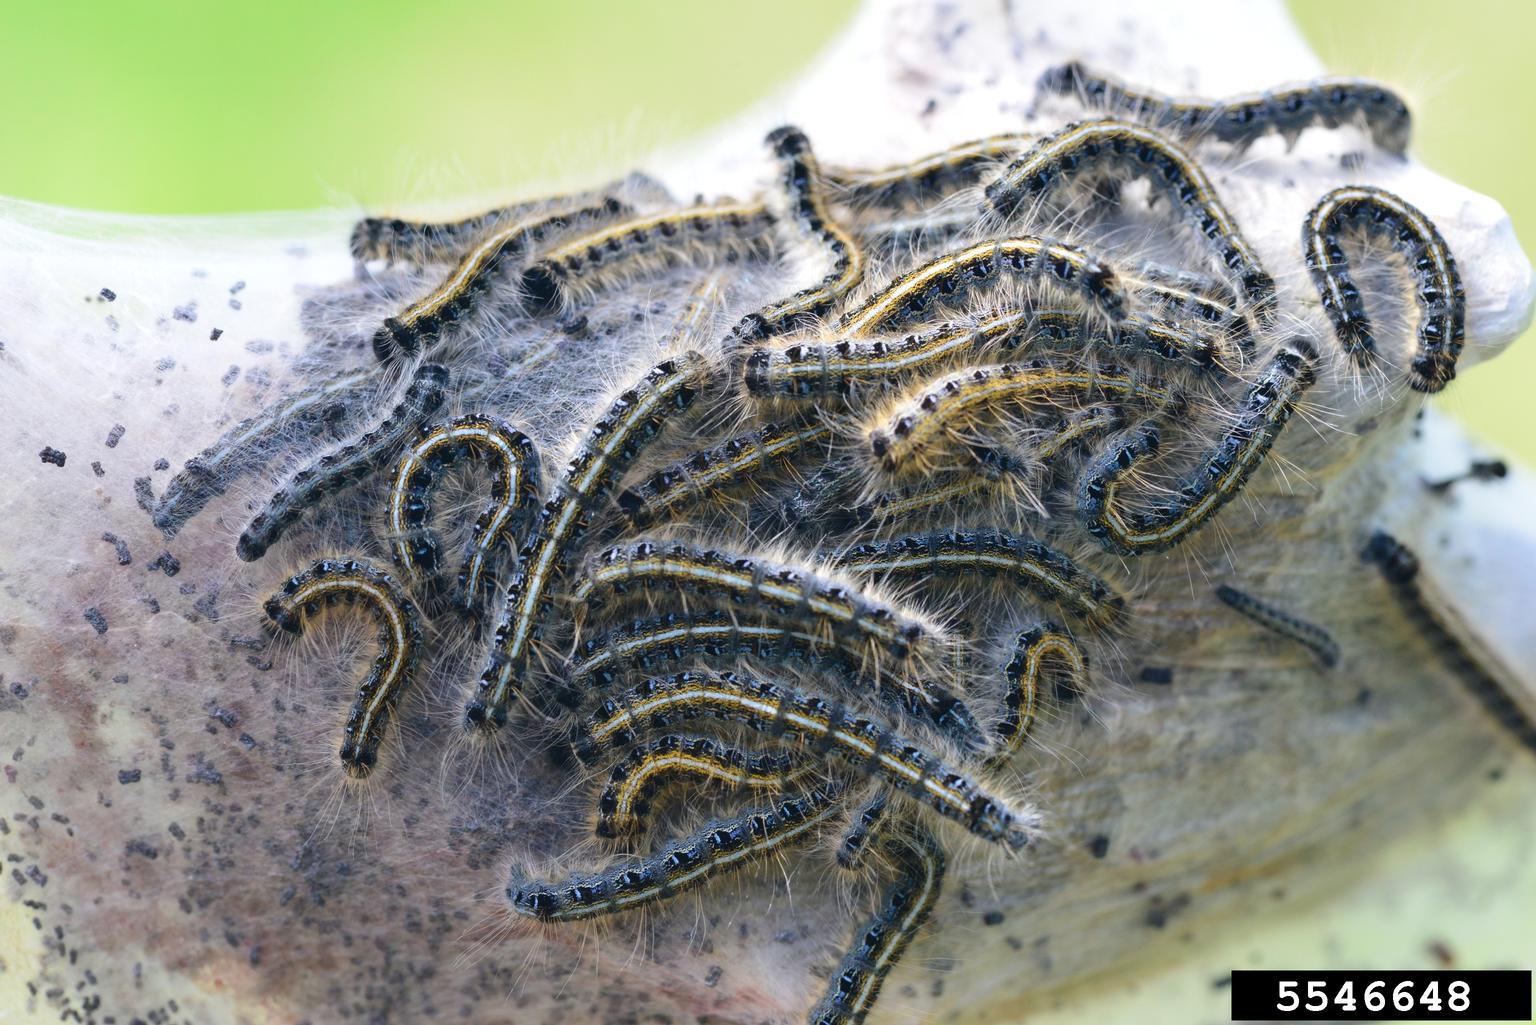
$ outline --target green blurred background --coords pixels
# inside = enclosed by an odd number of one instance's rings
[[[9,4],[0,29],[0,92],[9,157],[0,164],[0,194],[63,205],[129,212],[199,213],[399,202],[404,199],[504,191],[577,173],[593,162],[615,169],[633,163],[657,144],[686,138],[790,79],[849,18],[853,0],[778,0],[770,5],[678,0],[662,5],[571,0],[557,3],[377,0],[367,5],[272,0],[260,6],[185,0],[144,0],[135,4],[76,3]],[[1536,5],[1494,0],[1407,2],[1400,0],[1291,0],[1297,19],[1331,70],[1377,76],[1402,86],[1415,100],[1417,153],[1435,169],[1503,201],[1528,245],[1536,238],[1536,191],[1519,187],[1536,158],[1536,138],[1526,129],[1536,78],[1528,40],[1536,30]],[[1521,401],[1525,380],[1536,380],[1536,343],[1529,339],[1491,369],[1472,370],[1439,400],[1497,449],[1536,464],[1536,420]]]

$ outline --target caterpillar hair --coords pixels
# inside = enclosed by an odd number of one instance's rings
[[[440,546],[431,522],[431,498],[445,471],[467,454],[490,459],[494,464],[489,501],[476,521],[458,579],[457,598],[463,611],[475,612],[491,582],[492,561],[499,550],[508,546],[513,532],[534,506],[539,487],[538,453],[531,439],[497,417],[475,413],[424,429],[421,437],[398,464],[386,506],[387,531],[396,564],[434,585],[440,562]]]
[[[1282,136],[1289,150],[1304,129],[1317,124],[1332,129],[1361,120],[1377,147],[1399,156],[1406,152],[1413,126],[1407,104],[1393,91],[1380,83],[1360,78],[1330,77],[1214,100],[1175,98],[1130,87],[1115,78],[1089,70],[1077,61],[1049,68],[1036,83],[1041,92],[1074,96],[1089,107],[1120,115],[1195,140],[1208,138],[1232,145],[1240,153],[1271,130]]]
[[[581,760],[589,763],[602,751],[627,746],[647,732],[702,717],[735,722],[770,735],[809,743],[814,750],[834,755],[853,768],[893,786],[984,839],[1017,851],[1026,844],[1030,811],[1016,808],[986,791],[969,776],[943,763],[938,757],[894,732],[890,727],[851,712],[838,702],[729,672],[711,673],[687,671],[649,680],[618,697],[607,699],[576,736],[573,749]]]
[[[1148,511],[1121,512],[1118,503],[1121,476],[1158,450],[1161,435],[1155,425],[1144,426],[1126,443],[1108,452],[1083,476],[1079,489],[1078,510],[1085,527],[1106,549],[1126,556],[1170,549],[1196,531],[1236,495],[1264,459],[1290,417],[1301,396],[1314,380],[1315,350],[1304,340],[1296,339],[1277,354],[1260,380],[1249,388],[1239,408],[1236,422],[1202,460],[1197,470],[1178,489],[1175,497]]]
[[[619,913],[663,901],[811,837],[816,829],[836,813],[838,788],[828,786],[785,799],[771,807],[726,820],[717,821],[635,863],[598,874],[573,876],[559,884],[529,881],[518,872],[511,873],[505,892],[514,913],[544,922],[578,921],[598,916]]]
[[[400,400],[385,419],[364,435],[304,467],[275,492],[237,540],[236,555],[245,562],[259,560],[293,523],[325,496],[352,486],[375,468],[414,432],[420,429],[445,401],[449,372],[441,364],[427,363],[416,368]]]
[[[1418,346],[1409,368],[1411,388],[1424,393],[1440,392],[1455,376],[1456,362],[1463,347],[1465,332],[1465,295],[1456,262],[1434,223],[1415,207],[1386,190],[1370,186],[1344,186],[1325,195],[1303,222],[1303,251],[1324,308],[1344,349],[1359,365],[1367,365],[1377,352],[1374,334],[1362,297],[1352,278],[1340,237],[1340,225],[1348,224],[1392,246],[1407,265],[1419,313]]]
[[[1414,553],[1389,533],[1377,529],[1371,536],[1362,552],[1362,559],[1376,566],[1404,613],[1417,628],[1424,639],[1456,674],[1466,688],[1494,720],[1527,749],[1536,752],[1536,717],[1516,699],[1512,690],[1518,683],[1508,688],[1485,667],[1442,617],[1420,587],[1420,561]]]
[[[612,768],[608,782],[598,798],[595,831],[599,837],[614,838],[640,833],[650,812],[669,786],[700,780],[757,790],[780,789],[814,773],[815,763],[784,752],[748,752],[707,737],[668,733],[632,750]]]
[[[1211,181],[1196,162],[1167,138],[1143,126],[1108,119],[1074,124],[1043,138],[985,189],[986,200],[1006,220],[1034,200],[1055,193],[1074,175],[1107,170],[1145,176],[1153,186],[1164,190],[1192,227],[1214,245],[1220,264],[1233,273],[1248,304],[1263,318],[1273,311],[1276,296],[1274,282],[1220,200]]]
[[[734,330],[734,341],[753,341],[785,332],[825,312],[862,282],[865,258],[853,236],[828,214],[824,178],[806,135],[797,128],[783,127],[770,133],[766,141],[782,169],[783,186],[790,213],[798,228],[827,254],[828,272],[818,284],[746,316]]]
[[[504,608],[472,700],[466,705],[465,724],[497,729],[505,723],[508,705],[523,683],[532,647],[540,638],[552,604],[551,591],[563,575],[571,553],[615,481],[657,435],[671,417],[691,406],[710,368],[707,359],[691,349],[652,368],[638,383],[620,393],[589,431],[541,511],[520,555],[505,597]]]
[[[416,609],[390,576],[361,561],[323,559],[288,580],[263,606],[271,623],[294,634],[302,633],[306,623],[322,610],[340,603],[368,605],[380,621],[380,652],[364,681],[357,687],[357,696],[344,727],[340,759],[349,777],[365,778],[376,765],[378,750],[395,704],[410,681],[420,647],[420,634]]]
[[[568,235],[633,214],[632,208],[611,197],[597,204],[531,216],[512,222],[484,238],[463,257],[451,273],[433,291],[394,316],[386,318],[372,339],[373,350],[379,362],[388,363],[411,357],[431,348],[443,333],[471,313],[509,266],[521,267],[531,250],[553,237]]]
[[[1127,301],[1113,270],[1077,247],[1038,236],[1024,236],[983,242],[941,256],[896,279],[841,319],[840,328],[854,338],[888,330],[928,317],[933,304],[957,302],[973,290],[989,286],[1002,278],[1042,278],[1080,297],[1087,307],[1112,323],[1122,319]]]

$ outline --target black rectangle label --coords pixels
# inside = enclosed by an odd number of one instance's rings
[[[1532,971],[1238,971],[1232,972],[1231,1015],[1233,1021],[1530,1021],[1532,1016]]]

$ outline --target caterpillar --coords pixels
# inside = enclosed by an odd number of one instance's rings
[[[1029,809],[1017,809],[983,789],[977,782],[884,725],[848,711],[841,703],[733,673],[684,672],[649,680],[617,697],[605,701],[574,738],[575,754],[588,763],[602,751],[629,745],[646,731],[698,717],[719,718],[788,739],[801,740],[898,789],[982,838],[1016,851],[1028,842]]]
[[[1376,567],[1402,610],[1419,630],[1422,637],[1458,676],[1472,695],[1496,722],[1527,748],[1536,753],[1536,719],[1514,696],[1509,689],[1485,667],[1442,617],[1420,587],[1420,561],[1411,550],[1386,531],[1375,530],[1362,550],[1362,558]]]
[[[1177,490],[1176,497],[1148,511],[1121,512],[1118,503],[1121,477],[1132,467],[1158,450],[1161,435],[1154,424],[1142,428],[1126,443],[1102,456],[1081,479],[1078,501],[1079,516],[1088,531],[1109,551],[1128,556],[1169,549],[1200,528],[1237,494],[1266,455],[1293,412],[1302,394],[1314,382],[1315,349],[1299,338],[1277,354],[1260,380],[1249,388],[1239,408],[1235,423],[1203,459],[1195,473]]]
[[[505,893],[512,912],[544,922],[576,921],[626,911],[665,900],[805,839],[836,813],[837,786],[810,789],[805,795],[786,798],[773,806],[710,824],[639,862],[601,874],[574,876],[560,883],[535,883],[516,870],[510,874]]]
[[[652,368],[639,382],[621,392],[589,431],[545,505],[521,551],[505,597],[504,608],[473,697],[464,711],[466,725],[498,728],[505,723],[511,697],[519,692],[533,645],[539,640],[552,603],[551,590],[562,576],[574,546],[607,495],[614,481],[658,434],[668,420],[690,406],[701,387],[710,364],[691,349]]]
[[[1346,223],[1392,246],[1406,262],[1419,314],[1418,345],[1409,367],[1411,388],[1424,393],[1439,392],[1453,379],[1465,336],[1465,294],[1454,258],[1433,222],[1415,207],[1386,190],[1370,186],[1346,186],[1327,193],[1308,215],[1303,226],[1303,253],[1324,308],[1345,351],[1358,365],[1368,365],[1377,352],[1373,329],[1359,291],[1352,278],[1340,238],[1340,228]]]
[[[769,134],[767,142],[782,168],[783,188],[789,202],[789,211],[799,228],[828,254],[829,271],[820,283],[746,316],[733,332],[735,342],[753,341],[781,333],[825,312],[862,281],[865,258],[853,236],[829,216],[822,172],[804,133],[793,127],[783,127]]]
[[[320,611],[338,603],[366,604],[380,620],[380,653],[358,690],[344,728],[340,759],[348,776],[361,779],[372,772],[391,713],[402,692],[409,685],[420,647],[420,632],[416,609],[390,576],[361,561],[322,559],[307,570],[290,578],[263,606],[268,619],[279,628],[295,634],[302,633],[306,623]]]
[[[1340,654],[1339,645],[1326,630],[1224,583],[1214,590],[1219,600],[1240,614],[1270,631],[1292,640],[1311,651],[1325,668],[1332,668],[1337,664]]]
[[[684,262],[710,263],[719,260],[730,262],[769,255],[773,248],[774,218],[762,203],[724,203],[644,216],[612,225],[569,241],[545,253],[542,258],[524,270],[519,286],[526,306],[539,313],[569,307],[577,298],[593,295],[624,282]]]
[[[633,526],[640,527],[675,517],[690,506],[703,504],[726,491],[755,483],[777,465],[787,463],[808,449],[824,448],[832,436],[831,426],[824,422],[805,424],[769,423],[755,431],[731,439],[658,470],[646,480],[621,492],[615,502]]]
[[[446,367],[435,363],[418,365],[398,404],[372,430],[338,449],[324,455],[294,474],[264,505],[237,540],[236,555],[247,563],[261,558],[294,522],[323,497],[353,485],[393,452],[414,431],[418,430],[445,401],[449,376]]]
[[[386,264],[409,263],[418,266],[459,261],[473,244],[509,224],[547,213],[558,207],[572,209],[598,205],[611,198],[667,204],[672,202],[672,197],[660,183],[642,172],[634,172],[622,180],[599,188],[562,195],[543,197],[496,208],[454,221],[416,221],[393,217],[370,217],[361,219],[353,229],[349,246],[353,259],[359,263],[381,261]]]
[[[882,470],[895,475],[922,472],[934,463],[954,439],[966,440],[980,414],[1000,405],[1009,405],[1054,394],[1115,395],[1142,402],[1175,405],[1182,401],[1178,393],[1155,380],[1145,381],[1133,372],[1111,365],[1087,370],[1059,360],[1037,359],[1022,363],[993,365],[970,368],[924,383],[896,401],[889,412],[874,418],[881,424],[866,431],[867,447]]]
[[[943,255],[893,281],[842,318],[839,328],[854,337],[895,328],[927,316],[931,305],[954,301],[975,289],[985,287],[1002,278],[1043,278],[1075,294],[1092,310],[1113,324],[1124,316],[1126,301],[1122,286],[1110,268],[1075,246],[1038,236],[1024,236],[983,242]]]
[[[1214,245],[1220,263],[1234,274],[1248,304],[1263,318],[1273,312],[1276,285],[1219,198],[1210,180],[1196,162],[1164,136],[1139,125],[1107,119],[1074,124],[1043,138],[986,188],[985,195],[994,210],[1006,220],[1035,199],[1053,194],[1072,176],[1109,167],[1120,172],[1145,175],[1154,187],[1163,189],[1193,228]]]
[[[521,265],[530,252],[550,238],[585,230],[633,213],[632,208],[612,197],[593,205],[540,214],[516,220],[490,234],[468,251],[449,275],[429,294],[383,322],[372,338],[373,352],[382,364],[416,356],[433,345],[447,329],[463,321],[490,292],[493,283],[511,265]]]
[[[484,414],[468,414],[423,430],[421,438],[406,453],[397,466],[385,508],[392,554],[398,566],[431,579],[440,566],[440,546],[431,524],[431,496],[444,471],[468,454],[489,458],[495,463],[489,502],[475,523],[466,555],[458,576],[457,597],[463,611],[474,611],[490,583],[491,562],[497,550],[507,545],[513,530],[534,505],[539,486],[538,453],[531,439],[501,419]]]
[[[1231,145],[1240,153],[1271,130],[1281,135],[1290,149],[1304,129],[1318,123],[1330,129],[1358,120],[1363,122],[1375,145],[1400,157],[1406,152],[1412,129],[1411,114],[1405,102],[1391,88],[1363,78],[1332,77],[1214,100],[1169,97],[1133,88],[1112,77],[1089,70],[1077,61],[1048,68],[1036,82],[1040,92],[1072,95],[1090,107],[1111,112],[1193,139],[1210,138]]]
[[[1124,612],[1124,598],[1101,579],[1083,569],[1064,554],[1034,539],[991,529],[975,529],[915,534],[862,543],[837,556],[836,564],[850,573],[870,576],[919,574],[926,578],[956,574],[971,574],[1002,579],[1008,588],[1021,587],[1103,626]]]
[[[607,839],[637,834],[667,784],[700,779],[757,790],[776,789],[799,781],[815,770],[815,763],[781,752],[753,753],[734,748],[708,737],[666,734],[636,748],[614,766],[597,803],[596,835]]]
[[[861,1025],[874,1005],[886,976],[899,960],[937,903],[947,863],[942,848],[932,835],[920,829],[912,839],[887,844],[902,875],[884,894],[880,911],[861,929],[855,944],[839,965],[822,1000],[813,1008],[808,1019],[811,1025]]]

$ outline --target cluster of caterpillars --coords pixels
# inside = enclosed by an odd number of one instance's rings
[[[685,781],[751,792],[755,807],[654,846],[642,859],[548,883],[514,873],[505,890],[511,911],[546,923],[590,919],[662,901],[839,827],[838,863],[879,865],[895,878],[810,1016],[818,1024],[858,1023],[939,896],[946,860],[939,819],[1012,853],[1029,843],[1037,813],[1007,793],[1007,765],[1045,708],[1089,691],[1089,649],[1134,615],[1133,602],[1087,559],[1109,566],[1181,545],[1221,513],[1261,465],[1334,350],[1362,367],[1384,358],[1367,302],[1350,275],[1349,252],[1382,241],[1400,254],[1419,316],[1408,383],[1433,393],[1453,379],[1466,305],[1455,261],[1431,221],[1402,198],[1363,184],[1329,192],[1301,226],[1303,255],[1336,336],[1336,350],[1307,335],[1194,153],[1230,160],[1262,135],[1361,123],[1379,147],[1401,155],[1409,140],[1408,108],[1376,83],[1334,79],[1221,102],[1178,101],[1137,91],[1072,64],[1043,75],[1041,96],[1065,93],[1103,115],[1041,136],[1006,133],[882,170],[821,165],[802,131],[784,127],[766,140],[776,179],[759,198],[677,207],[643,175],[584,194],[550,197],[448,224],[365,219],[351,241],[359,265],[410,265],[441,283],[376,325],[372,366],[338,371],[235,428],[186,466],[151,513],[172,533],[240,476],[268,463],[282,433],[333,428],[360,402],[388,412],[288,479],[239,537],[239,558],[258,559],[323,498],[392,471],[380,534],[396,565],[390,573],[356,559],[326,558],[290,580],[265,606],[272,623],[293,632],[333,603],[364,605],[381,625],[380,653],[343,728],[341,767],[354,778],[374,771],[396,705],[422,655],[422,618],[460,622],[486,645],[481,676],[465,685],[463,723],[488,743],[526,723],[562,723],[562,751],[607,780],[594,802],[600,837],[642,840],[659,805]],[[593,411],[561,465],[540,450],[517,408],[476,408],[444,420],[438,410],[474,401],[450,368],[498,343],[487,309],[512,304],[515,317],[578,326],[607,299],[664,283],[693,290],[661,351]],[[433,506],[448,472],[462,463],[485,468],[489,495],[460,556],[447,550]],[[1220,600],[1333,666],[1342,655],[1324,630],[1224,584]],[[1152,202],[1137,207],[1122,184],[1142,179]],[[939,613],[964,594],[981,618]],[[765,303],[761,282],[802,278]]]

